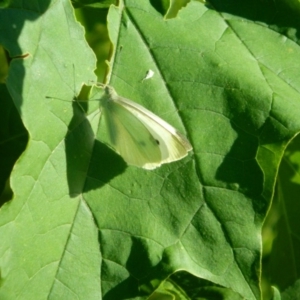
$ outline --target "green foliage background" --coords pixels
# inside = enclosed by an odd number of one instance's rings
[[[75,13],[69,1],[48,1],[31,2],[4,1],[0,10],[0,43],[6,51],[1,53],[0,188],[2,207],[0,213],[0,299],[75,299],[260,299],[262,283],[265,299],[293,299],[297,295],[300,264],[299,249],[299,140],[296,136],[300,130],[299,21],[299,3],[276,1],[213,1],[205,4],[198,1],[170,1],[149,1],[127,0],[109,8],[110,1],[74,1]],[[113,86],[119,94],[140,103],[188,135],[195,151],[182,161],[166,165],[152,172],[128,166],[107,145],[105,124],[101,122],[97,101],[80,103],[72,102],[74,96],[87,101],[87,91],[82,89],[83,83],[90,84],[97,80],[93,71],[96,67],[97,79]],[[94,88],[91,92],[90,100],[98,100],[102,91]],[[154,70],[153,78],[144,80],[147,70]],[[279,288],[273,295],[271,284]],[[262,225],[269,209],[268,217],[262,231]],[[274,194],[273,207],[269,208]]]

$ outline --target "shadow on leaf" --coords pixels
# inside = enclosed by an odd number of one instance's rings
[[[96,140],[90,124],[86,117],[81,105],[79,106],[75,101],[73,104],[73,116],[68,127],[68,132],[65,139],[67,170],[67,176],[69,188],[69,194],[74,197],[83,192],[98,188],[109,182],[114,177],[122,173],[126,167],[124,160],[106,145]]]

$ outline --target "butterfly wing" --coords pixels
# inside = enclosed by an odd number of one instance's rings
[[[129,111],[117,102],[113,101],[108,101],[106,105],[102,107],[102,109],[108,130],[110,141],[116,152],[120,154],[129,165],[134,165],[140,167],[144,167],[150,162],[156,166],[161,160],[161,154],[157,142],[153,137],[151,133],[144,124]]]
[[[103,110],[109,131],[109,135],[112,143],[116,150],[124,159],[129,164],[134,165],[148,169],[154,169],[162,164],[178,160],[186,156],[188,152],[193,149],[188,140],[172,126],[142,106],[125,98],[118,96],[114,90],[110,87],[106,87],[107,96],[101,101]]]
[[[171,125],[140,105],[129,100],[121,97],[120,96],[116,101],[121,102],[124,107],[139,119],[149,131],[157,142],[158,142],[161,153],[161,163],[166,163],[178,160],[186,156],[188,152],[193,149],[186,137],[179,132],[173,127]]]

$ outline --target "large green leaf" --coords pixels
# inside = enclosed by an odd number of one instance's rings
[[[117,7],[111,6],[108,16],[108,29],[113,48],[106,82],[115,88],[118,94],[142,104],[187,135],[194,147],[193,154],[178,162],[150,171],[127,166],[107,145],[105,122],[99,122],[98,105],[96,101],[79,105],[70,101],[79,93],[82,83],[95,80],[93,73],[95,59],[84,38],[82,27],[75,21],[71,5],[66,1],[42,1],[31,4],[12,3],[9,7],[0,11],[1,29],[0,42],[9,52],[12,58],[7,85],[14,102],[30,135],[27,149],[15,166],[11,179],[14,199],[2,207],[0,214],[0,226],[1,298],[8,299],[73,299],[130,299],[147,297],[161,282],[176,271],[183,270],[201,280],[203,295],[214,285],[220,295],[237,298],[260,299],[259,281],[261,250],[261,227],[272,196],[279,163],[287,143],[300,129],[300,109],[299,46],[290,39],[260,23],[230,13],[222,14],[197,1],[192,1],[177,14],[176,18],[166,20],[148,1],[126,0]],[[101,92],[94,88],[91,99],[99,99]],[[155,73],[152,78],[144,79],[149,69]],[[177,291],[178,280],[171,288]]]

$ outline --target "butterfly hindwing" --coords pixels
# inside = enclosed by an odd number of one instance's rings
[[[129,165],[135,165],[139,167],[143,167],[149,162],[157,164],[161,161],[161,154],[157,142],[153,137],[151,133],[138,118],[134,117],[129,111],[117,102],[113,101],[108,101],[106,105],[102,109],[106,122],[109,133],[110,142],[115,149],[124,159]]]
[[[187,154],[192,148],[188,140],[172,126],[154,114],[144,108],[140,111],[141,106],[134,103],[134,107],[126,98],[122,98],[123,105],[129,110],[146,126],[153,136],[159,143],[162,156],[162,163],[165,163],[178,160],[186,156]]]

